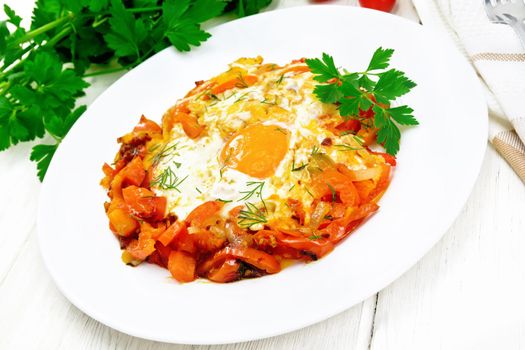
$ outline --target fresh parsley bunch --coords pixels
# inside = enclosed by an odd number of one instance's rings
[[[401,96],[407,94],[416,84],[407,77],[404,72],[394,69],[388,69],[390,60],[394,51],[393,49],[384,49],[380,47],[374,53],[366,70],[362,72],[349,72],[345,70],[342,72],[336,67],[333,58],[324,52],[321,59],[306,59],[307,64],[314,75],[314,79],[322,84],[318,84],[313,91],[322,103],[339,103],[339,112],[344,119],[359,119],[359,110],[366,111],[372,108],[374,115],[374,126],[378,129],[377,138],[378,143],[383,144],[387,153],[394,155],[398,153],[401,134],[399,128],[396,124],[405,125],[418,125],[419,123],[413,115],[413,109],[406,105],[391,107],[391,103]]]
[[[189,51],[192,46],[198,46],[211,36],[201,28],[201,23],[227,12],[233,12],[239,16],[252,15],[269,4],[270,0],[37,0],[29,30],[21,26],[21,19],[9,6],[3,5],[7,20],[0,22],[0,151],[22,142],[29,141],[49,135],[54,139],[55,143],[38,145],[33,148],[30,159],[37,162],[38,176],[42,181],[55,151],[72,126],[85,110],[85,106],[77,107],[75,103],[89,85],[86,81],[86,77],[133,68],[154,54],[171,45],[180,51]],[[93,64],[115,63],[119,66],[115,68],[94,71],[88,71]]]

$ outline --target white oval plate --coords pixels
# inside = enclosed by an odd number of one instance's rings
[[[62,293],[77,307],[98,321],[130,335],[165,342],[203,344],[238,342],[281,334],[321,321],[350,307],[385,287],[419,260],[445,232],[459,213],[467,198],[477,177],[486,146],[487,112],[481,88],[472,69],[446,40],[418,25],[395,16],[353,7],[327,6],[311,6],[271,12],[231,22],[211,30],[212,38],[201,47],[185,55],[166,49],[121,78],[99,97],[72,129],[56,153],[42,188],[38,218],[38,230],[41,252],[48,269]],[[394,48],[393,66],[406,72],[418,85],[402,102],[412,106],[422,125],[404,131],[394,179],[382,201],[380,211],[326,257],[317,262],[290,267],[275,275],[228,284],[198,282],[181,285],[170,278],[168,271],[147,263],[133,269],[121,263],[118,243],[109,230],[103,207],[106,196],[99,184],[102,162],[111,160],[117,150],[116,138],[130,130],[142,114],[159,121],[163,112],[192,87],[194,81],[209,78],[225,69],[228,63],[239,57],[262,55],[267,62],[285,63],[295,58],[320,56],[323,51],[333,55],[337,63],[349,69],[364,69],[375,49],[380,46]]]

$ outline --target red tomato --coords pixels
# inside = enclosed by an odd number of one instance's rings
[[[390,12],[393,8],[396,2],[396,0],[359,0],[359,2],[362,7],[369,8],[377,10],[386,12]]]

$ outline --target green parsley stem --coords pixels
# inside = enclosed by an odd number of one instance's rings
[[[93,72],[84,74],[83,77],[83,78],[90,77],[107,74],[118,72],[129,69],[131,67],[129,66],[123,66],[114,68],[100,70]]]
[[[0,84],[0,96],[2,96],[6,94],[9,89],[11,85],[11,82],[9,81],[5,81],[1,83]]]
[[[67,15],[59,18],[40,27],[28,32],[23,36],[14,42],[17,45],[29,41],[37,36],[42,34],[59,26],[69,21],[75,17],[71,12]]]
[[[36,44],[37,43],[33,42],[28,45],[15,56],[17,56],[15,60],[15,61],[21,59],[25,54],[33,49],[36,45]],[[5,71],[3,70],[9,67],[5,65],[4,65],[0,68],[0,71]]]
[[[161,6],[155,6],[153,7],[134,8],[126,9],[129,12],[134,13],[138,13],[151,12],[163,10]]]
[[[104,17],[101,19],[95,19],[91,26],[94,28],[96,28],[102,24],[106,22],[111,18],[109,17]]]
[[[71,26],[67,26],[54,36],[48,41],[46,43],[44,46],[45,47],[51,47],[58,43],[58,42],[66,36],[71,32],[72,32],[72,28]]]

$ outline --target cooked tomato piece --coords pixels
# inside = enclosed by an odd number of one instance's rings
[[[129,185],[140,186],[144,180],[146,174],[142,160],[140,157],[135,157],[122,169],[120,173],[122,177],[122,187],[125,187]]]
[[[161,242],[157,241],[155,244],[156,254],[157,252],[162,262],[163,266],[167,268],[168,264],[169,256],[172,250],[169,246],[164,246]]]
[[[142,115],[139,122],[132,131],[137,132],[146,132],[150,134],[159,134],[163,133],[161,128],[158,124]]]
[[[204,126],[199,124],[196,116],[192,114],[184,113],[179,113],[177,117],[177,122],[181,123],[184,131],[187,136],[193,139],[198,138],[204,130]]]
[[[366,203],[361,206],[350,211],[342,218],[333,221],[326,227],[319,232],[322,237],[327,237],[331,242],[336,243],[344,238],[365,218],[379,209],[376,203]]]
[[[111,230],[121,236],[127,237],[133,234],[139,227],[139,223],[133,218],[132,218],[127,210],[119,208],[116,208],[108,213],[108,217],[110,222],[110,226]]]
[[[155,242],[152,238],[145,236],[141,236],[139,233],[139,239],[132,240],[128,246],[126,247],[126,251],[130,253],[133,257],[139,260],[144,260],[155,251]]]
[[[306,255],[315,260],[324,256],[334,249],[333,243],[320,235],[312,234],[306,237],[304,234],[296,232],[297,233],[268,230],[260,230],[256,235],[255,240],[258,244],[263,244],[268,243],[272,246],[278,247],[282,246],[294,249],[302,256]]]
[[[362,124],[358,121],[360,120],[353,119],[349,119],[347,120],[342,122],[335,127],[338,130],[342,132],[348,132],[357,133],[360,129]]]
[[[213,270],[209,273],[207,277],[212,281],[220,283],[224,283],[231,282],[236,280],[240,277],[239,273],[239,269],[240,265],[235,259],[228,259],[218,268]]]
[[[220,265],[228,258],[237,258],[255,267],[268,273],[278,273],[281,269],[280,264],[274,256],[256,249],[247,247],[232,247],[228,246],[215,254],[209,259],[204,262],[199,268],[199,275],[206,275],[211,269]]]
[[[359,205],[359,195],[352,182],[348,177],[341,173],[335,168],[328,168],[313,177],[312,188],[317,197],[329,201],[335,202],[338,196],[341,202],[351,206]]]
[[[207,218],[214,215],[221,210],[225,203],[218,201],[209,201],[200,205],[191,211],[185,220],[188,225],[192,226],[201,227],[200,223],[204,222]]]
[[[296,65],[298,66],[293,66],[289,68],[284,69],[282,72],[282,74],[284,74],[290,72],[301,73],[310,71],[309,67],[306,65]]]
[[[164,246],[168,246],[177,235],[178,235],[186,229],[186,227],[184,223],[179,221],[177,221],[171,225],[158,237],[158,241],[160,241]]]
[[[151,191],[147,189],[135,186],[129,186],[122,190],[124,200],[128,206],[131,213],[143,219],[149,219],[155,221],[161,220],[165,216],[166,202],[166,197],[158,197]]]
[[[197,252],[197,247],[194,239],[193,236],[188,233],[186,229],[177,234],[170,244],[170,245],[173,249],[183,251],[188,253],[193,254]]]
[[[233,79],[227,81],[212,88],[211,93],[216,95],[236,87],[240,88],[244,88],[255,84],[258,80],[257,76],[251,75],[240,75]]]
[[[201,252],[205,252],[216,251],[220,249],[225,245],[226,241],[226,237],[221,237],[207,230],[202,229],[198,231],[191,234],[190,235],[195,243],[197,247]]]
[[[156,240],[166,231],[166,225],[165,223],[161,223],[156,226],[154,226],[145,221],[141,221],[140,226],[141,232],[143,232],[152,238]]]
[[[374,190],[373,189],[369,195],[369,199],[368,200],[375,202],[377,202],[381,197],[384,193],[388,187],[390,182],[390,176],[391,170],[392,168],[388,165],[383,165],[382,168],[383,170]]]
[[[194,281],[196,277],[195,274],[196,262],[195,258],[187,253],[180,251],[172,251],[169,256],[168,265],[168,269],[173,277],[178,281],[182,283]]]

